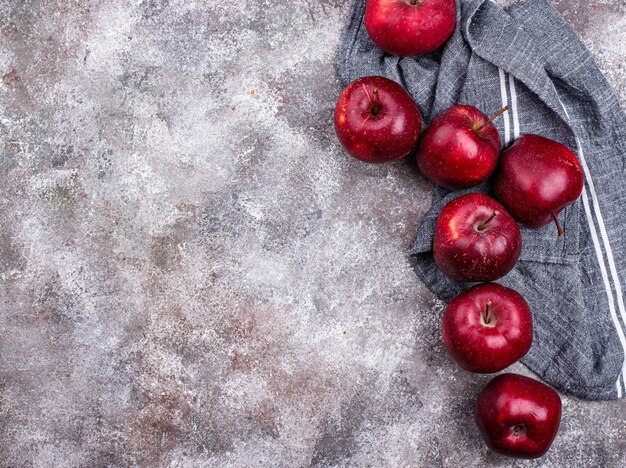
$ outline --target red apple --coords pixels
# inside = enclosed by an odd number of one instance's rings
[[[548,450],[558,432],[561,416],[561,401],[557,392],[539,381],[519,375],[507,373],[499,375],[490,381],[478,397],[476,405],[476,421],[482,436],[488,446],[496,452],[513,457],[522,458],[537,458],[543,456]]]
[[[443,341],[450,356],[462,367],[470,372],[485,373],[499,372],[520,359],[528,352],[532,343],[533,330],[531,313],[528,305],[522,296],[514,290],[494,283],[486,283],[475,286],[454,298],[445,311],[442,323]]]
[[[435,118],[423,133],[417,149],[417,163],[422,173],[431,181],[449,190],[458,190],[472,187],[486,180],[495,170],[501,147],[501,141],[497,130],[491,121],[507,109],[507,106],[489,120],[478,108],[467,105],[456,105],[445,110]]]
[[[401,85],[387,78],[374,76],[357,79],[348,85],[341,94],[336,105],[334,120],[336,133],[345,150],[352,156],[363,161],[373,163],[382,163],[394,161],[405,157],[414,149],[420,133],[421,125],[420,109],[410,95]]]
[[[482,194],[467,194],[454,199],[444,206],[436,222],[433,245],[433,254],[435,262],[442,272],[452,279],[469,282],[482,282],[495,280],[503,276],[513,268],[520,254],[522,242],[519,228],[513,219],[502,206],[489,196]]]
[[[456,18],[456,0],[367,0],[365,14],[365,26],[372,40],[382,49],[390,54],[403,57],[426,53],[436,50],[450,37],[454,30]]]
[[[576,155],[563,145],[553,140],[537,135],[527,134],[520,137],[500,156],[500,163],[495,180],[495,196],[507,209],[516,220],[529,227],[536,228],[543,226],[552,221],[556,223],[559,236],[563,236],[563,231],[558,221],[557,216],[563,208],[578,199],[583,189],[583,171]]]

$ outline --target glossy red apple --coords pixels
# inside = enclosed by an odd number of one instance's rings
[[[485,373],[499,372],[520,359],[528,352],[532,343],[533,330],[531,313],[528,305],[522,296],[514,290],[495,283],[486,283],[475,286],[454,298],[449,304],[445,311],[442,323],[443,340],[448,354],[462,367],[470,372]]]
[[[365,14],[365,26],[372,40],[382,49],[390,54],[403,57],[426,53],[436,50],[450,37],[454,30],[456,18],[456,0],[367,0]]]
[[[582,167],[576,155],[565,146],[553,140],[537,135],[528,134],[520,136],[500,157],[500,163],[495,180],[495,195],[517,221],[531,228],[537,228],[545,225],[552,221],[556,223],[559,236],[563,236],[563,231],[556,217],[564,207],[576,201],[582,192],[584,179]]]
[[[436,222],[433,245],[433,254],[435,262],[444,274],[455,280],[469,282],[483,282],[496,280],[510,271],[516,263],[521,251],[522,241],[519,229],[515,221],[498,202],[486,195],[473,193],[461,196],[444,205]]]
[[[543,456],[548,450],[558,432],[561,416],[561,401],[557,392],[539,381],[519,375],[507,373],[499,375],[490,381],[478,397],[476,405],[476,421],[482,436],[488,446],[496,452],[513,457],[522,458],[537,458]]]
[[[490,119],[475,107],[467,105],[456,105],[445,110],[434,119],[423,133],[419,142],[416,155],[418,165],[422,173],[431,181],[445,188],[452,190],[466,189],[475,186],[487,179],[495,170],[501,148],[501,141],[497,130],[491,121],[504,112],[508,107],[501,110]]]
[[[394,161],[405,157],[415,148],[421,129],[421,118],[419,108],[408,92],[398,83],[383,77],[364,77],[351,82],[341,94],[337,102],[334,116],[335,130],[340,142],[349,155],[363,161],[373,163],[382,163]]]

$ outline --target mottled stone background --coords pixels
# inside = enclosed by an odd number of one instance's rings
[[[209,466],[511,466],[511,460],[489,453],[475,432],[472,413],[474,397],[489,378],[464,373],[446,357],[439,331],[442,307],[416,278],[405,258],[416,227],[430,203],[430,187],[409,162],[372,167],[347,158],[336,141],[331,123],[333,105],[341,89],[337,74],[338,40],[348,1],[186,0],[0,0],[0,467]],[[625,402],[585,402],[565,396],[562,429],[549,455],[536,462],[516,462],[513,466],[618,467],[626,457]],[[589,47],[622,100],[626,102],[626,6],[622,0],[555,0],[556,5]]]

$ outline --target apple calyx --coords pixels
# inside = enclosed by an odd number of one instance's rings
[[[485,221],[479,224],[476,228],[477,230],[481,232],[485,230],[488,225],[494,218],[500,214],[499,210],[495,210],[491,216]]]
[[[481,311],[480,320],[482,325],[489,328],[494,328],[496,325],[496,321],[495,317],[491,315],[492,300],[488,300],[486,303],[485,311]]]
[[[474,129],[475,132],[479,132],[481,131],[490,123],[509,109],[509,105],[507,105],[501,109],[497,112],[483,124],[479,127]]]
[[[521,424],[515,425],[512,429],[513,436],[517,438],[518,437],[525,434],[526,430],[525,426]]]
[[[552,211],[551,215],[555,223],[557,228],[558,236],[561,237],[564,235],[564,231],[559,222],[555,213],[553,212]]]
[[[409,4],[412,6],[419,6],[423,5],[424,1],[425,0],[409,0]]]

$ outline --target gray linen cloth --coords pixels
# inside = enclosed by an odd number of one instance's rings
[[[519,291],[528,301],[534,316],[534,344],[522,362],[556,388],[587,399],[620,399],[626,392],[626,314],[623,291],[626,284],[626,193],[624,186],[626,171],[626,119],[613,92],[584,46],[547,0],[522,0],[505,9],[490,0],[458,0],[457,26],[453,35],[441,49],[428,55],[400,58],[386,54],[370,40],[363,22],[365,0],[354,0],[342,38],[339,74],[344,84],[365,75],[383,75],[404,85],[419,105],[426,122],[454,103],[473,104],[489,116],[507,104],[511,109],[495,122],[506,147],[522,133],[536,133],[556,140],[570,147],[578,156],[583,166],[586,178],[582,198],[562,212],[559,218],[566,236],[559,238],[553,224],[534,230],[522,228],[523,250],[517,266],[499,282]],[[435,187],[432,207],[419,228],[411,259],[418,275],[439,298],[447,301],[470,286],[447,279],[434,264],[431,251],[434,225],[439,212],[445,203],[465,192],[449,192]],[[471,191],[491,192],[490,181]]]

